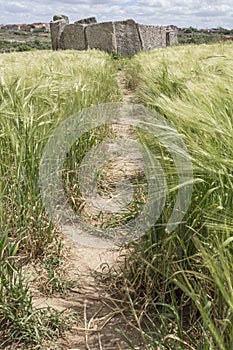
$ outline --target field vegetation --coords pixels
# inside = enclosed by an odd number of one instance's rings
[[[59,336],[63,329],[68,323],[54,310],[34,310],[32,303],[32,296],[22,270],[26,264],[39,260],[48,274],[47,290],[64,292],[66,284],[61,278],[62,243],[59,234],[53,224],[47,217],[41,201],[39,187],[39,165],[43,150],[49,137],[57,125],[64,119],[78,111],[93,104],[114,101],[118,95],[118,89],[114,76],[115,69],[110,57],[106,53],[92,52],[77,53],[73,52],[54,53],[50,52],[31,52],[29,53],[15,53],[0,56],[1,79],[0,84],[0,147],[1,151],[0,172],[0,223],[1,229],[0,252],[1,261],[0,274],[0,348],[13,343],[24,342],[34,348],[41,345],[43,340]]]
[[[133,244],[134,253],[126,257],[127,267],[123,274],[125,283],[123,289],[127,291],[128,298],[132,305],[140,305],[138,311],[134,310],[139,328],[149,344],[156,350],[158,346],[168,349],[232,349],[233,339],[233,315],[232,302],[233,280],[232,269],[233,265],[232,244],[232,206],[233,202],[232,151],[233,93],[232,74],[233,70],[232,45],[216,44],[197,46],[184,46],[148,53],[142,53],[131,59],[126,75],[129,86],[134,89],[141,103],[165,116],[179,132],[186,144],[192,160],[194,175],[192,202],[186,215],[184,223],[176,230],[169,235],[162,228],[166,221],[166,216],[161,215],[161,229],[152,231],[143,242]],[[156,146],[148,137],[145,142],[152,151]],[[164,171],[169,173],[169,168]]]
[[[184,28],[179,30],[178,34],[178,38],[179,44],[211,44],[216,43],[222,41],[226,37],[232,37],[233,31],[232,29],[218,28],[213,28],[208,30],[206,29],[199,29],[192,27],[188,27],[190,28]]]
[[[141,53],[129,59],[125,59],[97,51],[77,52],[42,52],[14,53],[0,56],[0,153],[0,223],[1,227],[0,248],[0,348],[24,343],[29,348],[42,348],[43,342],[60,336],[68,327],[71,317],[51,309],[34,309],[24,266],[38,260],[47,269],[49,290],[63,292],[67,284],[59,268],[62,264],[62,241],[60,233],[47,216],[42,204],[39,188],[39,164],[46,142],[57,126],[69,116],[87,107],[101,103],[121,101],[121,96],[116,77],[118,70],[123,74],[126,87],[134,93],[135,100],[163,116],[176,128],[186,145],[193,164],[193,191],[191,204],[182,223],[170,234],[164,229],[172,208],[177,181],[172,164],[172,154],[161,147],[153,136],[138,130],[138,137],[147,149],[157,154],[159,149],[163,170],[169,180],[169,191],[168,200],[156,226],[140,239],[125,247],[122,253],[125,260],[112,275],[111,280],[119,295],[125,300],[135,320],[135,326],[148,350],[168,349],[225,350],[233,349],[233,249],[232,245],[233,169],[232,153],[233,143],[233,46],[230,42],[210,45],[194,45],[173,47]],[[92,144],[106,138],[106,128],[102,133],[89,134],[78,145],[80,154],[85,154]],[[127,346],[133,349],[132,341],[125,335]],[[117,329],[124,337],[124,329]]]
[[[37,50],[47,50],[51,49],[51,42],[50,33],[43,30],[38,29],[33,31],[34,32],[19,31],[0,29],[0,53],[7,53],[15,51],[20,52],[24,51]]]

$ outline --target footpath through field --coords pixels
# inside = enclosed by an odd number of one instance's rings
[[[118,248],[110,249],[95,247],[94,249],[84,245],[75,244],[66,237],[64,237],[64,245],[69,248],[69,263],[66,268],[68,277],[78,279],[77,288],[70,289],[68,295],[64,298],[58,297],[46,298],[38,296],[34,298],[34,304],[38,307],[43,307],[50,306],[58,310],[63,310],[67,309],[78,314],[78,323],[66,335],[66,339],[61,339],[49,349],[92,350],[125,350],[130,349],[124,340],[122,335],[116,330],[121,330],[132,340],[135,349],[145,349],[145,345],[140,345],[139,337],[129,314],[127,316],[126,306],[123,300],[113,296],[108,286],[108,277],[104,280],[95,276],[100,276],[104,266],[107,271],[120,258]],[[122,102],[128,103],[132,103],[135,97],[133,92],[127,89],[125,84],[124,71],[119,71],[116,78],[120,89],[122,93]],[[114,133],[119,137],[131,137],[131,130],[119,125],[113,125],[112,128]]]

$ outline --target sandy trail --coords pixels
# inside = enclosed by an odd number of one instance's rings
[[[68,294],[65,298],[57,297],[45,297],[40,295],[34,296],[34,304],[38,307],[44,307],[49,306],[61,311],[67,309],[78,314],[78,322],[66,335],[65,339],[60,339],[49,349],[95,350],[125,350],[129,349],[118,330],[123,330],[132,339],[135,344],[134,349],[145,349],[145,347],[138,345],[140,341],[135,330],[129,324],[130,317],[127,313],[124,301],[113,297],[108,286],[108,280],[96,279],[96,275],[105,267],[104,271],[107,271],[119,258],[119,251],[117,247],[113,248],[100,248],[97,241],[95,248],[85,245],[85,238],[82,244],[75,242],[70,239],[70,235],[65,235],[63,242],[70,251],[66,268],[67,276],[72,279],[78,279],[77,287],[70,289]],[[122,93],[122,102],[131,103],[134,98],[134,94],[125,88],[124,73],[120,70],[117,76],[117,80]],[[127,137],[127,128],[119,126],[113,126],[113,131],[120,137]]]

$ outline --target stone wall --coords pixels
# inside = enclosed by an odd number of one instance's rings
[[[89,48],[103,50],[103,51],[117,53],[124,56],[128,56],[136,53],[142,50],[152,50],[156,48],[161,48],[178,43],[177,31],[170,32],[166,32],[165,27],[158,26],[137,24],[134,20],[131,19],[124,21],[97,23],[96,18],[92,17],[74,22],[74,24],[69,24],[68,16],[60,15],[56,15],[50,23],[52,46],[53,50],[64,49],[85,50]]]

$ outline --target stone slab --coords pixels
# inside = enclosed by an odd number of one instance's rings
[[[177,31],[171,31],[167,33],[168,37],[168,42],[167,44],[171,46],[176,45],[178,45],[178,35]]]
[[[66,20],[64,19],[60,19],[52,22],[50,22],[50,32],[51,36],[52,48],[53,50],[57,50],[61,48],[60,43],[60,38],[63,31],[67,24]]]
[[[134,20],[129,19],[129,20],[124,21],[120,21],[114,22],[115,30],[116,41],[117,49],[117,53],[124,56],[129,56],[134,54],[142,50],[141,42],[139,36],[137,25]]]
[[[108,52],[116,52],[116,45],[114,33],[114,23],[112,22],[102,22],[104,23],[99,23],[86,26],[85,30],[86,38],[88,45],[89,49],[97,49],[102,50]]]
[[[73,24],[87,24],[85,25],[89,24],[92,24],[97,23],[96,17],[91,17],[83,19],[73,22],[75,23]]]
[[[66,25],[61,34],[60,39],[60,45],[61,49],[85,50],[86,50],[87,47],[85,38],[85,34],[84,32],[85,28],[83,25],[79,24],[68,24],[70,25]]]
[[[152,50],[156,48],[161,48],[166,47],[166,32],[164,27],[149,25],[144,25],[138,24],[138,29],[142,45],[142,49],[145,50]]]

